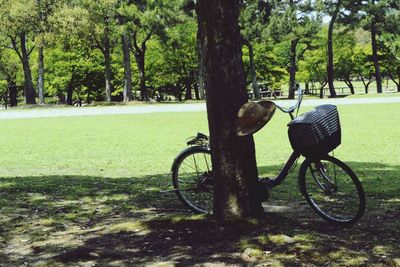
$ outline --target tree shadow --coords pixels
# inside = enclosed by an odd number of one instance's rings
[[[170,183],[170,174],[127,178],[112,178],[81,176],[0,177],[0,265],[10,266],[42,264],[67,266],[84,264],[125,266],[142,265],[162,262],[173,265],[184,266],[196,264],[217,263],[249,265],[259,262],[297,266],[304,264],[320,265],[328,263],[348,265],[353,262],[361,265],[367,263],[392,264],[399,249],[400,231],[400,167],[376,163],[349,162],[349,164],[360,178],[366,192],[368,209],[362,220],[352,228],[343,229],[327,224],[314,214],[301,197],[297,187],[297,170],[293,171],[284,183],[273,190],[270,198],[265,204],[266,213],[263,218],[223,224],[214,221],[212,216],[194,215],[187,211],[173,192],[161,193]],[[260,168],[260,174],[268,176],[278,172],[280,166],[265,166]]]

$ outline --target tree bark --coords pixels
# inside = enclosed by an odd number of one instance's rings
[[[297,59],[297,47],[299,40],[297,39],[295,39],[291,41],[290,56],[290,68],[289,72],[290,76],[289,83],[289,91],[288,98],[290,99],[294,99],[294,94],[296,87],[296,79]]]
[[[122,44],[124,60],[124,83],[123,100],[124,102],[128,102],[132,100],[132,78],[131,65],[130,52],[130,48],[129,44],[130,42],[129,37],[127,34],[123,34],[122,37]]]
[[[29,52],[27,51],[26,42],[26,37],[25,33],[21,33],[20,36],[20,44],[21,52],[20,56],[23,67],[24,77],[24,88],[25,100],[26,104],[36,104],[34,87],[32,77],[30,65]]]
[[[104,54],[105,74],[105,89],[106,101],[109,102],[111,101],[111,92],[113,91],[112,80],[111,60],[110,41],[110,40],[109,18],[105,18],[104,40],[104,49],[103,56]]]
[[[328,53],[327,73],[328,85],[330,93],[330,97],[336,97],[336,94],[334,86],[334,61],[333,40],[333,34],[334,22],[335,24],[340,8],[341,4],[340,0],[336,5],[336,9],[335,9],[330,21],[328,29],[327,53]]]
[[[251,135],[246,137],[238,137],[235,132],[235,124],[238,110],[248,100],[242,57],[240,32],[238,22],[240,0],[199,0],[197,10],[201,33],[201,44],[203,51],[203,60],[205,75],[205,85],[207,96],[207,105],[208,121],[210,132],[210,144],[212,153],[213,173],[215,178],[214,197],[214,214],[218,220],[224,221],[236,218],[256,216],[263,211],[260,201],[256,196],[257,184],[257,170],[253,137]]]
[[[45,104],[44,91],[44,49],[42,45],[41,45],[38,50],[38,90],[39,104]]]
[[[378,55],[377,36],[377,31],[376,26],[374,21],[372,21],[371,24],[371,39],[372,51],[373,53],[372,58],[374,65],[375,69],[375,73],[377,88],[377,93],[382,93],[382,80],[379,61]]]

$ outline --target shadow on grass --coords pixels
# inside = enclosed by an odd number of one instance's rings
[[[400,167],[374,163],[364,163],[350,162],[350,166],[356,171],[363,183],[367,196],[368,210],[363,219],[353,228],[339,229],[325,223],[308,209],[297,190],[296,169],[282,186],[275,188],[266,204],[267,212],[263,218],[220,225],[210,217],[193,215],[186,211],[173,192],[160,193],[170,182],[169,174],[135,178],[110,178],[83,176],[64,176],[0,178],[0,265],[8,266],[31,265],[100,265],[129,266],[163,262],[167,264],[184,266],[207,263],[219,263],[244,265],[262,262],[266,264],[281,264],[294,266],[303,264],[320,265],[326,264],[359,265],[371,263],[395,265],[398,257],[400,234]],[[270,175],[279,171],[279,166],[260,167],[260,174]]]

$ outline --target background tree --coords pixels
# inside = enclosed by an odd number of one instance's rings
[[[144,1],[137,0],[127,4],[123,5],[119,13],[126,18],[126,28],[131,40],[130,48],[134,55],[138,69],[140,73],[140,84],[141,100],[147,101],[149,98],[146,83],[146,61],[147,43],[153,35],[163,35],[165,19],[163,15],[164,10],[169,7],[162,1],[150,0]]]
[[[112,46],[111,41],[113,28],[115,27],[115,23],[114,19],[116,16],[117,0],[104,0],[96,1],[86,0],[82,0],[82,5],[88,12],[89,17],[88,21],[90,24],[89,28],[90,30],[89,35],[95,47],[100,50],[104,58],[105,91],[105,96],[107,102],[111,101],[111,94],[114,90],[113,88],[112,79],[113,75],[111,65],[111,60]]]
[[[17,98],[18,96],[18,92],[17,77],[19,73],[19,68],[18,59],[16,55],[12,54],[11,50],[8,50],[0,48],[0,92],[6,105],[8,105],[12,107],[17,106],[18,102]],[[0,37],[0,42],[2,41]]]
[[[253,137],[238,137],[235,133],[235,127],[236,115],[239,109],[247,100],[247,96],[242,58],[240,31],[238,23],[240,8],[239,0],[232,1],[222,0],[199,0],[197,8],[197,12],[201,30],[200,34],[205,66],[205,82],[207,94],[207,109],[210,133],[213,169],[215,175],[214,200],[214,213],[219,220],[241,217],[254,216],[262,212],[261,201],[256,198],[257,168],[256,164]]]
[[[34,37],[34,31],[38,21],[38,16],[36,8],[36,4],[34,0],[20,1],[3,0],[1,3],[0,16],[0,31],[2,35],[10,37],[10,45],[6,46],[13,49],[18,56],[22,64],[24,76],[24,95],[26,104],[36,104],[35,95],[30,62],[30,56],[34,48],[33,43],[29,41]]]
[[[197,27],[196,22],[193,18],[186,17],[187,21],[168,28],[166,32],[166,36],[165,40],[161,42],[163,53],[162,53],[165,66],[164,71],[164,75],[170,75],[175,78],[174,84],[181,83],[185,89],[185,94],[184,99],[187,100],[193,99],[192,90],[194,89],[196,99],[201,99],[197,84],[197,69],[198,65],[197,58],[197,35],[196,31]]]
[[[131,42],[130,37],[126,28],[126,17],[121,14],[121,9],[123,9],[125,4],[129,3],[129,1],[119,0],[118,3],[119,5],[117,11],[117,15],[121,37],[121,41],[123,56],[124,76],[124,80],[123,101],[128,102],[132,100],[132,76],[131,55],[130,44]]]
[[[358,76],[356,71],[357,69],[355,58],[355,54],[354,49],[356,46],[356,41],[354,38],[354,32],[339,31],[335,39],[335,43],[336,59],[334,60],[335,70],[335,79],[344,81],[349,88],[351,94],[355,94],[353,82]],[[329,83],[329,74],[328,76],[328,85]]]
[[[400,92],[400,39],[398,34],[384,34],[383,38],[384,46],[383,50],[384,56],[382,62],[385,71],[384,72],[385,74],[396,86],[397,91]]]
[[[39,100],[39,104],[45,104],[45,97],[44,86],[45,80],[44,76],[45,72],[44,61],[44,50],[46,43],[46,36],[49,32],[51,26],[49,24],[48,19],[57,6],[58,2],[57,0],[36,0],[36,6],[38,17],[36,32],[36,37],[35,42],[38,49],[38,76],[37,91]]]
[[[302,59],[299,63],[300,72],[299,77],[302,81],[307,83],[311,83],[311,89],[319,89],[319,95],[321,99],[324,95],[324,89],[327,84],[327,77],[326,68],[327,62],[326,51],[327,33],[326,35],[327,28],[323,28],[318,34],[312,41],[310,45],[311,49],[306,50]],[[316,88],[316,84],[320,85]]]
[[[313,36],[317,33],[321,23],[321,19],[318,14],[312,13],[312,1],[298,1],[290,0],[288,1],[282,1],[280,4],[276,5],[271,17],[271,21],[269,25],[269,32],[272,39],[276,42],[286,41],[289,42],[289,49],[288,54],[285,58],[289,60],[287,64],[289,75],[289,93],[288,98],[293,99],[296,86],[296,76],[298,56],[304,54],[305,50],[307,49],[308,45],[302,47],[301,51],[298,51],[298,45],[303,41],[306,45],[311,41]]]
[[[255,58],[254,47],[254,43],[259,43],[263,41],[261,36],[265,35],[265,30],[271,14],[272,8],[271,3],[257,0],[253,0],[244,2],[240,18],[241,32],[243,40],[243,45],[247,46],[248,50],[249,60],[249,72],[250,80],[252,87],[253,95],[255,99],[260,99],[260,94],[257,82],[257,74]]]
[[[388,26],[388,21],[393,22],[395,21],[390,19],[392,17],[389,15],[399,9],[398,1],[388,0],[370,0],[368,1],[364,1],[364,8],[363,6],[364,16],[363,25],[364,29],[369,30],[371,35],[371,40],[372,54],[371,59],[374,65],[375,71],[375,75],[377,91],[378,93],[382,93],[382,76],[380,62],[381,56],[379,52],[383,45],[382,41],[378,38],[386,31],[391,32],[392,28],[390,28],[398,23]],[[396,27],[394,30],[398,29]]]

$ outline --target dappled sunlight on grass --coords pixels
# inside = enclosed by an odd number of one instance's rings
[[[308,207],[298,191],[296,174],[298,169],[294,170],[283,184],[273,189],[270,199],[264,204],[266,211],[265,217],[222,224],[216,223],[211,216],[188,214],[173,192],[160,193],[170,181],[169,175],[132,178],[111,178],[82,176],[0,177],[0,185],[7,184],[0,192],[1,205],[0,222],[0,255],[5,265],[19,265],[27,260],[32,264],[38,261],[51,265],[65,265],[89,263],[104,265],[115,261],[122,265],[164,262],[171,264],[191,265],[195,257],[197,263],[251,263],[288,266],[304,263],[317,266],[331,264],[354,266],[370,263],[389,265],[394,263],[399,246],[400,213],[397,184],[389,182],[400,173],[396,166],[373,163],[349,162],[362,179],[367,196],[368,209],[363,219],[352,228],[338,228],[324,222]],[[280,166],[265,166],[260,168],[260,173],[274,173]],[[385,193],[377,189],[378,184]]]

